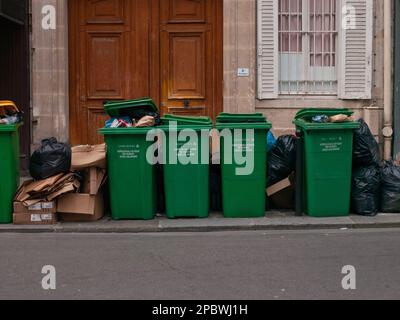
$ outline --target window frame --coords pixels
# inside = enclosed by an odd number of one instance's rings
[[[377,31],[375,27],[374,16],[375,0],[339,0],[341,12],[338,17],[338,27],[339,37],[337,45],[339,62],[337,66],[338,82],[338,93],[336,98],[340,100],[371,100],[373,95],[373,79],[374,53],[374,37]],[[275,100],[284,97],[278,94],[279,72],[279,44],[278,37],[279,23],[278,0],[257,0],[257,6],[257,99],[262,100]],[[349,7],[354,8],[353,12],[357,21],[357,28],[346,29],[341,27],[343,20],[349,13],[345,9]],[[308,97],[315,99],[327,97],[325,96],[307,94],[299,97],[304,100]],[[336,97],[327,96],[331,99]],[[296,97],[291,94],[291,98]]]
[[[318,96],[323,97],[338,97],[339,93],[339,56],[341,53],[339,49],[341,40],[339,30],[341,13],[340,15],[341,0],[336,0],[336,10],[335,14],[336,22],[336,26],[335,30],[325,31],[333,34],[331,45],[336,44],[334,53],[335,57],[334,76],[335,80],[329,81],[331,85],[335,87],[334,91],[330,92],[307,90],[307,88],[314,86],[319,82],[324,84],[324,81],[312,80],[312,68],[311,61],[313,53],[311,49],[312,35],[314,33],[323,32],[321,31],[311,31],[311,22],[312,14],[310,10],[310,0],[302,0],[302,24],[300,32],[288,30],[291,32],[300,33],[302,38],[300,42],[302,43],[302,50],[301,52],[305,60],[303,64],[302,73],[299,78],[304,80],[293,81],[293,82],[302,83],[306,90],[305,91],[295,90],[292,92],[290,91],[291,81],[289,81],[289,91],[282,91],[282,82],[281,78],[282,72],[282,61],[281,57],[282,53],[290,53],[290,47],[291,39],[289,36],[289,52],[280,51],[282,47],[278,46],[278,76],[278,97],[284,97],[299,96],[303,97],[310,96],[314,97]],[[282,31],[282,25],[279,24],[281,12],[278,8],[278,26],[277,30],[279,42],[282,41],[282,34],[289,31]],[[323,50],[321,53],[323,60],[325,52]],[[314,60],[316,54],[316,50],[314,50]],[[287,14],[291,14],[290,10]],[[290,7],[290,0],[289,1],[289,9]],[[314,19],[316,17],[314,12]],[[289,17],[289,24],[291,23]],[[321,44],[323,47],[324,43]]]

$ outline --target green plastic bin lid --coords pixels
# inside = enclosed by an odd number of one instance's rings
[[[3,132],[15,132],[19,130],[19,128],[24,124],[22,123],[17,123],[19,124],[11,125],[0,125],[0,133]]]
[[[354,112],[348,109],[341,108],[333,109],[322,109],[319,108],[315,109],[306,109],[302,110],[297,113],[293,122],[297,127],[306,130],[335,130],[348,129],[353,130],[358,129],[360,125],[359,122],[351,121],[336,123],[315,123],[311,122],[312,118],[319,115],[333,116],[343,114],[349,116],[353,116]]]
[[[158,109],[154,101],[150,98],[142,98],[138,99],[125,101],[112,101],[104,103],[104,110],[110,117],[129,116],[133,117],[134,113],[140,111],[145,111],[149,112],[158,113]]]
[[[133,135],[145,135],[150,131],[156,129],[153,127],[148,127],[138,128],[132,127],[130,128],[105,128],[99,129],[99,133],[105,136],[114,136]]]
[[[237,114],[221,113],[217,118],[217,123],[267,123],[267,119],[266,118],[262,113],[246,114]]]
[[[217,129],[221,130],[226,129],[254,129],[267,130],[272,128],[272,124],[268,122],[266,118],[262,113],[246,114],[237,114],[221,113],[217,118]]]
[[[203,125],[207,126],[212,125],[212,120],[208,117],[203,117],[183,116],[179,116],[167,114],[162,118],[162,122],[165,123],[175,122],[179,125]]]
[[[350,116],[354,114],[354,112],[348,109],[343,108],[329,109],[324,109],[316,108],[318,109],[313,108],[315,109],[304,109],[298,112],[295,117],[296,120],[302,119],[307,120],[309,120],[316,116],[320,115],[333,116],[337,115],[342,114],[349,116]]]

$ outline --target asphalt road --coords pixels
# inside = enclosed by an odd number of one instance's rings
[[[400,299],[400,230],[384,230],[354,231],[349,230],[294,232],[241,232],[178,234],[142,234],[138,235],[100,234],[96,235],[74,234],[0,234],[0,299],[197,299]],[[42,289],[42,268],[45,264],[56,267],[56,290],[46,291]],[[345,291],[342,287],[342,268],[347,265],[355,266],[357,290]]]

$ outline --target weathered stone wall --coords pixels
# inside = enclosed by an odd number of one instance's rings
[[[63,141],[68,141],[68,60],[67,7],[67,0],[34,0],[32,3],[32,83],[33,123],[32,127],[33,139],[33,144],[36,145],[44,138],[53,136]],[[56,7],[56,21],[57,23],[56,30],[43,30],[42,25],[43,14],[42,13],[42,8],[47,5],[52,5]]]

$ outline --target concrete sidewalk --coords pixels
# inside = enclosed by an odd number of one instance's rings
[[[370,217],[354,216],[338,218],[327,218],[295,217],[293,212],[269,212],[265,218],[253,219],[224,219],[221,214],[211,214],[210,218],[204,219],[189,219],[169,220],[164,217],[158,217],[154,220],[148,221],[113,221],[109,218],[105,218],[101,221],[89,223],[61,223],[51,226],[26,226],[0,225],[0,233],[112,233],[145,233],[168,232],[204,232],[227,231],[275,230],[301,230],[324,229],[360,229],[383,228],[400,228],[400,214],[381,214],[376,217]]]

